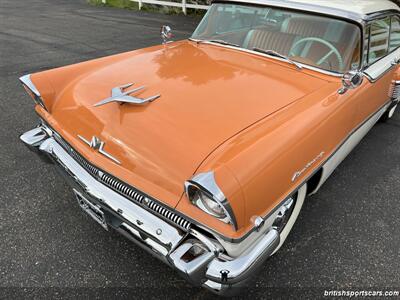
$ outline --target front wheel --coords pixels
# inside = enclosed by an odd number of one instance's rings
[[[296,193],[294,199],[292,199],[293,203],[292,202],[293,207],[289,207],[290,203],[288,201],[288,210],[282,214],[281,220],[278,225],[276,223],[276,228],[280,234],[280,242],[278,246],[271,255],[271,256],[275,254],[282,246],[289,234],[292,229],[294,224],[296,221],[302,207],[307,194],[307,184],[304,184]]]

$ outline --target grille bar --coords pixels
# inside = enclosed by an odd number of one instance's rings
[[[128,198],[142,204],[145,197],[141,194],[123,183],[107,174],[101,172],[99,175],[99,180],[109,187],[115,190],[116,190]]]
[[[57,134],[54,134],[55,138],[73,157],[81,166],[85,168],[88,172],[97,177],[99,173],[98,169],[92,165],[72,148],[69,144],[65,142],[63,138]]]
[[[152,211],[156,211],[159,214],[173,222],[183,228],[187,230],[190,228],[191,223],[182,217],[178,215],[175,214],[164,207],[155,202],[151,200],[150,199],[147,205]]]
[[[121,194],[125,197],[143,206],[147,206],[151,211],[177,225],[184,230],[189,230],[191,223],[183,217],[173,212],[169,209],[148,198],[142,193],[112,176],[103,172],[99,169],[90,163],[71,147],[63,138],[53,131],[55,139],[61,144],[82,167],[98,180],[113,190]]]

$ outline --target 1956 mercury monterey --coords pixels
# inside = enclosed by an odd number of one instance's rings
[[[66,174],[80,207],[104,228],[118,231],[174,268],[194,284],[203,286],[217,293],[224,294],[244,285],[260,266],[282,246],[297,218],[306,196],[317,192],[334,170],[379,119],[383,121],[391,118],[399,101],[400,83],[400,9],[390,1],[355,0],[317,1],[299,0],[219,0],[214,2],[189,40],[171,42],[171,28],[164,26],[161,31],[164,44],[29,75],[19,78],[33,100],[40,122],[37,127],[21,135],[21,140],[44,159],[55,163]]]

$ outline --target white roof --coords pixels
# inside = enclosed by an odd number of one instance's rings
[[[271,6],[290,8],[322,13],[327,14],[336,15],[353,19],[363,19],[367,17],[367,15],[378,12],[389,10],[395,10],[400,11],[400,8],[393,2],[389,0],[228,0],[231,1],[245,3],[261,4]],[[225,0],[215,0],[216,2]]]
[[[280,2],[286,2],[305,3],[310,4],[316,6],[327,7],[331,9],[337,9],[363,15],[371,14],[372,13],[387,10],[399,10],[399,8],[394,2],[387,0],[325,0],[290,0],[288,1],[284,0]],[[265,1],[266,3],[269,1]]]

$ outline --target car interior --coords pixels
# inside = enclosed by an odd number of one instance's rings
[[[198,38],[221,40],[238,45],[242,48],[252,50],[256,49],[273,50],[296,61],[335,72],[342,72],[352,69],[357,69],[360,64],[360,31],[357,26],[337,19],[275,9],[246,6],[217,5],[209,14],[209,22],[202,24],[196,32]]]

